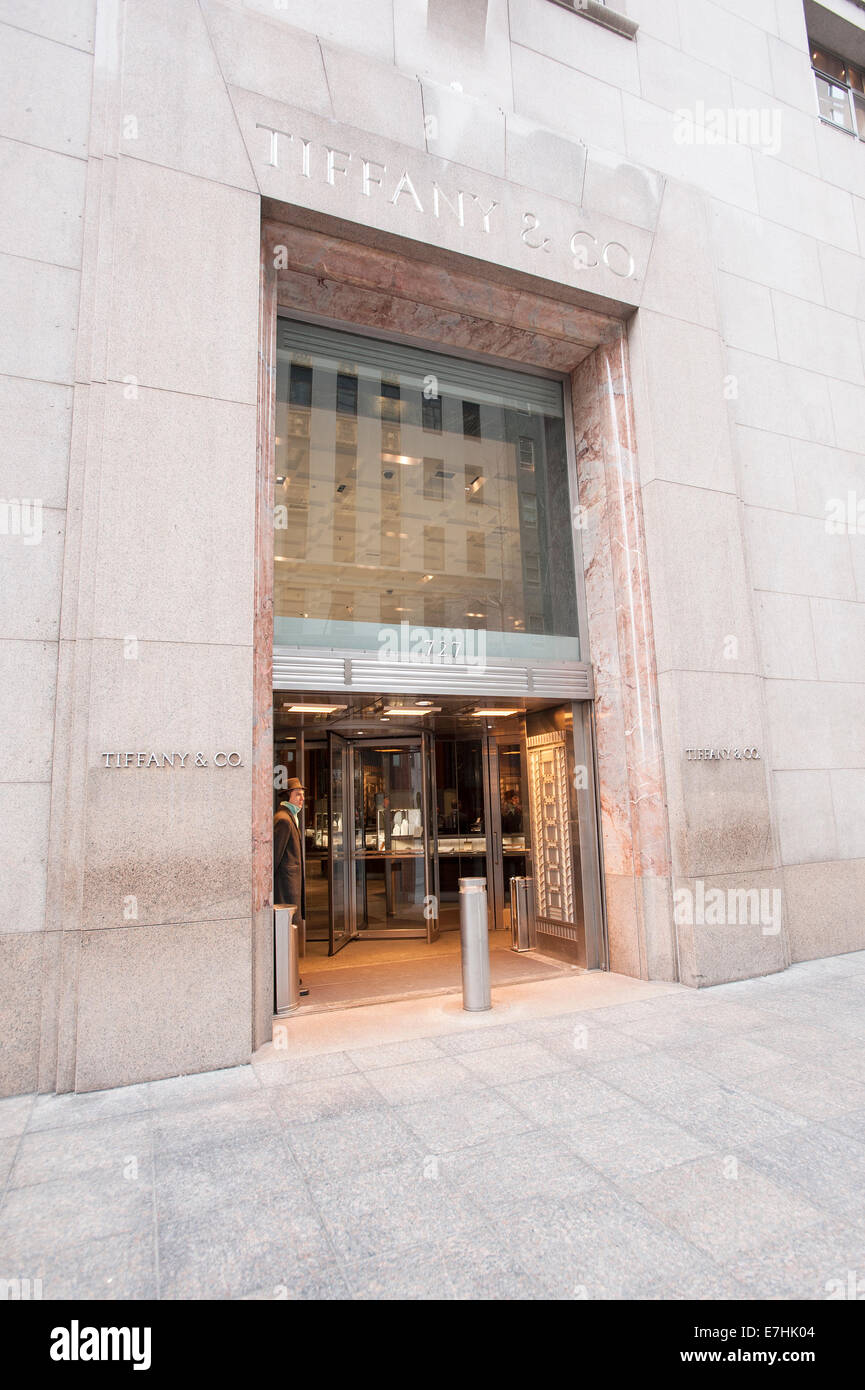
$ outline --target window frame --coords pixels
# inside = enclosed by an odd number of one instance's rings
[[[818,116],[821,124],[842,132],[865,144],[865,68],[845,58],[840,54],[814,41],[809,38],[809,55],[818,103]],[[838,89],[846,92],[849,121],[849,126],[840,124],[823,115],[820,105],[820,93],[817,84],[819,79]],[[843,81],[818,66],[814,57],[815,51],[835,60],[844,68],[845,76]],[[862,88],[858,89],[851,84],[849,77],[851,67],[862,77]],[[856,112],[857,97],[863,113],[862,133],[861,134]]]

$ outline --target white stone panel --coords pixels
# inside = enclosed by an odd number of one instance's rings
[[[719,277],[722,335],[728,346],[766,357],[778,357],[771,293],[765,286],[720,272]]]
[[[4,306],[0,318],[0,373],[58,383],[71,383],[73,379],[75,339],[78,319],[79,273],[74,270],[0,254],[0,302]]]
[[[793,47],[808,52],[808,43],[804,13],[804,7],[800,0],[775,0],[778,25],[778,36]]]
[[[0,932],[42,931],[44,923],[50,789],[46,783],[0,782],[0,920]]]
[[[59,636],[60,602],[63,559],[65,512],[40,508],[34,517],[32,507],[26,508],[29,535],[9,533],[8,509],[10,498],[0,494],[0,632],[4,637],[26,640],[55,640]],[[38,525],[29,524],[38,517]]]
[[[250,190],[255,182],[199,5],[193,0],[128,0],[125,11],[123,89],[123,117],[120,135],[120,149],[132,157]]]
[[[592,202],[586,165],[587,155],[586,146],[549,130],[524,117],[509,113],[506,118],[505,147],[506,174],[508,179],[529,189],[537,189],[551,196],[564,199],[576,206],[584,199],[587,206],[636,223],[641,226],[652,227],[655,220],[645,221],[625,214],[634,211],[634,202],[617,189],[618,197],[604,198],[605,189],[601,186],[601,196]],[[498,146],[497,122],[488,118],[484,141],[490,159],[496,157]],[[592,185],[591,192],[597,193],[597,185]]]
[[[757,591],[754,596],[761,658],[760,664],[764,676],[779,679],[817,679],[817,666],[810,603],[808,596]]]
[[[0,186],[5,190],[0,206],[0,252],[44,261],[58,265],[77,268],[81,263],[86,165],[85,161],[3,138],[0,142]]]
[[[787,925],[792,962],[796,962],[861,950],[865,945],[862,904],[865,899],[865,860],[841,861],[816,864],[801,864],[784,870]]]
[[[819,246],[820,262],[827,306],[839,312],[852,315],[861,320],[865,320],[865,257],[840,250],[822,242]]]
[[[278,100],[290,101],[318,114],[331,115],[332,109],[320,44],[314,34],[290,27],[285,21],[286,10],[279,11],[273,4],[263,6],[260,14],[215,0],[202,0],[202,7],[221,73],[228,84],[265,94]],[[324,17],[330,7],[319,7],[320,14]]]
[[[856,322],[853,318],[774,290],[772,297],[779,358],[789,363],[859,384],[863,384],[863,368]]]
[[[772,78],[772,89],[779,100],[812,115],[816,114],[816,89],[807,49],[798,45],[794,46],[777,37],[770,36],[768,40]]]
[[[686,108],[695,112],[717,107],[729,109],[732,99],[732,89],[730,77],[716,66],[700,62],[691,55],[640,32],[635,46],[639,56],[640,86],[639,94],[645,101],[673,111]]]
[[[272,0],[242,0],[243,7],[342,45],[349,49],[390,62],[394,60],[394,0],[365,0],[361,6],[354,0],[329,0],[323,5],[320,0],[281,0],[278,5]],[[413,0],[415,11],[420,7]]]
[[[743,544],[739,519],[739,502],[735,497],[701,488],[675,486],[655,480],[642,489],[658,670],[679,669],[724,672],[754,672],[756,663],[751,614],[751,596],[743,561]]]
[[[717,263],[721,269],[767,286],[781,289],[818,303],[823,303],[823,290],[816,242],[811,238],[722,202],[714,202],[711,215]]]
[[[835,824],[830,773],[821,771],[798,771],[794,772],[775,772],[772,777],[774,809],[779,832],[782,864],[794,864],[835,859],[839,857]]]
[[[815,131],[817,124],[813,116],[780,101],[776,97],[733,79],[733,99],[738,122],[758,156],[775,159],[815,175],[820,174]]]
[[[86,157],[90,106],[92,58],[83,51],[4,25],[0,31],[0,89],[4,94],[0,124],[0,135],[66,154]]]
[[[240,1065],[250,1061],[251,922],[247,919],[138,928],[130,925],[122,935],[90,931],[83,936],[79,977],[75,1086],[78,1091],[98,1090],[150,1079]],[[182,1008],[183,1028],[167,1026],[166,1020],[176,1018]]]
[[[614,152],[606,152],[595,146],[588,153],[580,146],[583,152],[585,163],[585,180],[582,192],[582,202],[587,209],[595,209],[642,227],[654,230],[658,217],[665,181],[661,175],[631,163]],[[556,191],[554,184],[549,191]],[[562,188],[561,196],[567,196]]]
[[[679,46],[678,0],[627,0],[627,11],[628,17],[637,21],[639,25],[637,44],[649,35],[670,45]]]
[[[737,424],[734,429],[734,445],[738,461],[742,500],[750,505],[774,508],[784,511],[796,511],[796,491],[790,450],[792,442],[785,436]]]
[[[617,89],[588,75],[576,72],[561,63],[555,63],[528,49],[514,46],[512,56],[515,111],[591,146],[597,144],[612,150],[624,150],[624,129],[622,115],[622,96]]]
[[[843,189],[832,186],[808,174],[772,160],[765,160],[757,167],[759,212],[766,218],[850,251],[857,251],[858,245],[851,195]]]
[[[865,686],[819,682],[783,681],[766,681],[765,688],[773,755],[773,768],[777,770],[818,769],[842,769],[865,766]]]
[[[643,49],[633,42],[555,4],[538,5],[535,0],[509,0],[510,35],[513,42],[621,89],[639,93],[640,83],[638,60],[642,63]]]
[[[848,492],[853,492],[865,500],[865,454],[856,454],[810,442],[790,440],[790,448],[797,500],[794,509],[823,521],[837,517],[839,504],[843,505],[845,517],[848,510]]]
[[[136,160],[122,160],[119,168],[114,290],[108,376],[118,382],[131,375],[142,385],[237,401],[256,402],[260,211],[258,196]]]
[[[7,640],[0,642],[0,687],[3,691],[4,716],[0,726],[0,782],[40,782],[49,780],[51,767],[57,656],[57,645],[52,642]]]
[[[655,475],[667,480],[731,493],[735,489],[727,408],[724,396],[725,366],[718,335],[707,329],[643,310],[643,354],[653,441]]]
[[[335,119],[368,130],[418,149],[425,148],[424,127],[424,112],[420,82],[395,70],[392,65],[384,64],[337,47],[321,45]]]
[[[865,859],[865,777],[861,768],[832,771],[830,775],[838,846],[837,859]]]
[[[830,383],[826,377],[765,358],[728,348],[726,356],[729,376],[734,380],[731,386],[731,407],[735,419],[740,423],[819,442],[833,441],[835,432],[829,391]]]
[[[847,536],[827,534],[824,522],[812,518],[748,506],[746,510],[746,526],[754,587],[758,589],[848,599],[855,599],[855,587]]]
[[[643,307],[713,329],[718,327],[715,280],[705,198],[700,193],[672,180],[667,180],[655,232],[642,300]]]
[[[89,714],[86,853],[82,918],[88,927],[111,929],[160,922],[183,922],[232,918],[249,902],[251,891],[251,826],[252,648],[186,643],[140,643],[133,660],[127,643],[94,643]],[[137,754],[188,755],[183,763],[138,765]],[[108,765],[103,753],[131,753],[130,766]],[[219,766],[214,757],[219,753],[240,753],[239,766]]]
[[[865,423],[865,389],[860,385],[830,379],[828,384],[834,425],[834,441],[840,448],[852,451],[860,451],[863,445],[863,423]]]
[[[689,876],[767,870],[775,864],[767,783],[768,750],[764,746],[760,680],[747,674],[677,671],[660,675],[661,716],[674,875]],[[761,756],[756,759],[735,758],[702,760],[687,757],[687,748],[742,750],[756,746]]]
[[[778,33],[778,18],[775,7],[775,0],[713,0],[717,7],[774,35]]]
[[[466,166],[483,170],[499,177],[505,178],[505,116],[503,112],[438,84],[427,81],[422,84],[422,134],[426,133],[426,147],[430,153]],[[571,146],[574,155],[580,154],[573,164],[581,173],[585,154],[576,146]],[[568,165],[563,161],[562,177],[570,183]],[[559,141],[559,155],[566,153],[565,142]],[[514,143],[519,144],[519,137],[514,133]],[[402,138],[397,130],[394,138]],[[509,176],[516,179],[516,174],[512,171]],[[547,177],[543,183],[551,182]]]
[[[100,530],[96,568],[95,631],[99,637],[118,638],[133,633],[142,641],[175,641],[241,644],[252,642],[256,423],[254,407],[160,391],[141,390],[136,400],[125,400],[123,387],[110,387],[106,404],[100,495]]]
[[[397,67],[410,74],[428,77],[445,85],[456,82],[466,94],[482,98],[505,110],[513,109],[510,41],[507,0],[487,0],[487,4],[468,3],[464,0],[402,0],[393,9],[393,53]],[[336,42],[345,43],[345,39],[332,35]],[[391,53],[384,55],[390,61]]]
[[[848,537],[850,545],[851,555],[856,582],[856,597],[859,602],[865,602],[865,535],[861,531]],[[861,502],[861,493],[858,498]]]
[[[811,604],[819,680],[827,681],[855,682],[865,686],[865,603],[813,598]]]
[[[6,498],[40,498],[45,507],[64,507],[66,502],[68,461],[71,426],[73,392],[71,387],[7,376],[0,378],[0,417],[4,422],[5,441],[0,472],[0,494]]]
[[[0,21],[10,25],[73,47],[92,52],[95,23],[96,0],[34,0],[0,0]]]
[[[688,0],[679,6],[680,42],[685,52],[730,74],[735,74],[750,84],[768,90],[770,73],[768,39],[766,33],[753,24],[737,18],[709,0]]]
[[[625,151],[631,161],[673,176],[739,207],[757,211],[757,197],[753,168],[753,152],[749,147],[735,143],[707,143],[701,126],[694,127],[674,112],[624,93],[622,103],[626,140]]]
[[[865,197],[865,171],[861,157],[862,143],[843,131],[816,120],[816,139],[821,176],[825,180],[860,197]]]

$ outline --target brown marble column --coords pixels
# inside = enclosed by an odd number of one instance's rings
[[[654,640],[626,343],[623,331],[614,341],[601,344],[572,374],[572,387],[580,508],[576,520],[582,539],[589,631],[589,651],[595,678],[597,743],[611,969],[646,978],[676,978],[678,974],[669,898],[670,861],[661,752]]]

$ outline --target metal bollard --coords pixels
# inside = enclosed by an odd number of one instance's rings
[[[536,945],[536,923],[534,897],[534,881],[531,877],[515,876],[510,879],[512,947],[514,951],[520,952],[533,949]]]
[[[289,905],[274,907],[274,939],[276,1015],[283,1016],[297,1009],[300,1003],[299,984],[299,934],[297,924],[292,920],[297,908]]]
[[[459,879],[461,968],[464,1011],[488,1011],[491,1007],[489,941],[486,880],[481,876]]]

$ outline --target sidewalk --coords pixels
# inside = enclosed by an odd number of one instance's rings
[[[46,1298],[590,1298],[823,1298],[865,1275],[865,960],[864,952],[791,967],[783,974],[702,991],[588,975],[501,990],[491,1015],[464,1015],[453,998],[310,1016],[285,1047],[263,1048],[250,1066],[77,1096],[14,1098],[0,1102],[0,1175],[6,1183],[0,1215],[0,1278],[41,1279]]]

